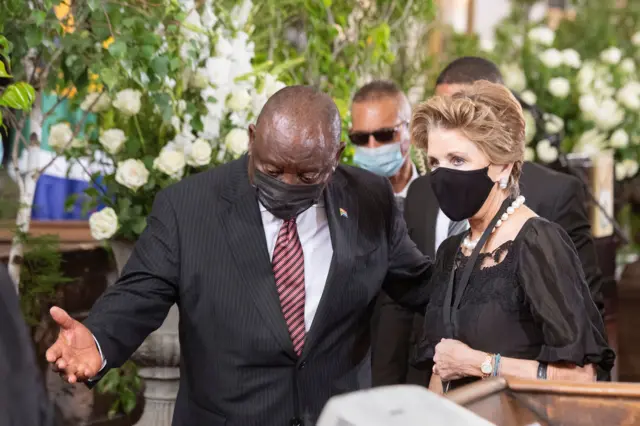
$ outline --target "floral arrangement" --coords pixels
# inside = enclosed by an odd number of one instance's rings
[[[251,1],[245,0],[230,10],[225,20],[214,14],[214,0],[199,2],[184,0],[180,2],[166,1],[155,21],[145,14],[143,22],[130,22],[132,28],[139,24],[148,31],[148,36],[135,52],[131,51],[133,45],[112,35],[96,48],[102,50],[103,61],[111,65],[97,70],[91,79],[97,82],[79,102],[79,108],[97,115],[97,126],[86,126],[83,137],[78,137],[68,122],[57,123],[50,128],[49,145],[69,158],[86,163],[88,159],[92,160],[86,171],[91,174],[94,185],[86,191],[88,207],[94,209],[99,205],[106,206],[91,215],[89,221],[92,236],[99,240],[115,238],[135,240],[144,229],[156,192],[183,178],[239,157],[246,151],[248,143],[247,125],[256,118],[268,97],[284,86],[275,75],[267,72],[268,65],[253,66],[254,44],[250,40],[251,28],[248,24],[252,7]],[[132,12],[123,9],[110,11],[109,18],[124,24],[128,18],[118,15]]]
[[[625,50],[619,46],[611,45],[592,55],[584,57],[575,49],[559,41],[556,32],[547,26],[538,24],[519,32],[512,27],[504,26],[497,30],[495,44],[480,44],[484,54],[500,64],[506,85],[519,94],[525,102],[539,107],[544,113],[542,123],[536,121],[530,111],[525,111],[527,126],[527,160],[553,164],[558,158],[559,150],[591,156],[605,150],[613,150],[615,159],[615,176],[618,181],[631,179],[638,174],[640,155],[640,82],[636,71],[640,57],[640,32],[631,37],[631,47]],[[563,135],[556,141],[548,137],[557,134]]]

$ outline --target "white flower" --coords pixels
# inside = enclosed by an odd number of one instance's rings
[[[93,92],[88,94],[79,107],[84,111],[89,111],[95,113],[99,113],[109,108],[111,104],[111,99],[105,92],[101,93]]]
[[[211,57],[207,59],[205,66],[206,73],[210,83],[218,87],[228,85],[230,82],[231,69],[233,64],[231,60],[225,57]]]
[[[537,97],[535,93],[529,90],[526,90],[520,94],[521,99],[530,105],[535,105],[537,101]]]
[[[217,56],[231,57],[234,55],[233,47],[230,41],[226,38],[219,32],[219,37],[215,48]]]
[[[593,119],[597,127],[606,131],[614,128],[623,122],[625,113],[613,99],[606,99],[600,103],[596,116]]]
[[[582,67],[578,73],[578,88],[580,92],[585,93],[590,92],[591,85],[594,80],[596,76],[596,70],[594,64],[591,62],[586,62]]]
[[[483,51],[488,52],[492,52],[495,48],[495,44],[493,40],[487,39],[481,39],[479,45],[480,49]]]
[[[617,100],[625,107],[631,110],[636,110],[640,109],[640,83],[633,81],[626,84],[618,91],[617,96]]]
[[[164,149],[160,152],[159,156],[154,159],[153,168],[169,176],[174,179],[180,179],[183,175],[186,162],[185,161],[185,155],[180,151],[168,149]]]
[[[190,87],[200,90],[205,88],[208,84],[208,75],[206,69],[200,68],[190,75],[189,84]]]
[[[259,116],[260,113],[262,109],[266,103],[268,99],[264,91],[261,93],[254,93],[252,96],[252,112],[255,117]]]
[[[146,184],[148,182],[149,172],[142,161],[137,159],[128,159],[119,163],[118,162],[115,178],[116,182],[126,187],[135,191]]]
[[[536,134],[537,129],[536,128],[536,123],[535,119],[531,113],[527,110],[523,110],[523,113],[525,121],[525,141],[528,145],[534,138]]]
[[[141,99],[142,93],[136,90],[130,89],[126,89],[117,93],[115,100],[113,102],[113,106],[117,109],[122,113],[128,116],[132,116],[137,114],[140,110],[141,106]]]
[[[234,155],[238,156],[244,153],[248,149],[249,137],[247,131],[243,129],[238,128],[234,128],[226,135],[225,140],[225,145]]]
[[[638,161],[631,159],[625,159],[621,162],[615,164],[615,176],[616,180],[620,181],[625,179],[634,177],[638,172],[639,168]]]
[[[117,154],[123,146],[126,139],[125,133],[120,129],[115,128],[104,131],[100,136],[99,139],[100,144],[104,147],[107,152],[113,155]]]
[[[637,161],[632,159],[624,159],[622,163],[624,164],[626,171],[626,175],[629,179],[633,177],[638,173],[639,169],[639,165]]]
[[[624,129],[617,129],[611,136],[609,141],[611,148],[625,148],[629,143],[629,136]]]
[[[502,67],[501,72],[502,70],[505,85],[511,89],[517,92],[522,92],[526,87],[526,77],[524,73],[520,67],[516,64],[507,64]]]
[[[563,119],[555,115],[551,114],[544,114],[545,126],[545,132],[549,134],[555,134],[561,131],[564,127],[564,123]]]
[[[534,149],[530,147],[526,147],[525,149],[524,156],[524,161],[530,162],[535,160],[535,153]]]
[[[606,135],[600,132],[596,129],[592,129],[587,131],[581,135],[573,150],[574,152],[578,153],[582,153],[592,157],[598,154],[602,149],[606,140]]]
[[[207,140],[213,140],[219,137],[220,131],[220,118],[216,115],[210,113],[202,118],[203,129],[199,136]]]
[[[537,144],[536,149],[537,155],[540,160],[545,163],[551,163],[557,160],[558,156],[558,149],[552,145],[548,139],[544,139]]]
[[[244,0],[241,5],[238,5],[234,7],[229,15],[232,20],[232,24],[235,29],[240,29],[245,26],[247,22],[253,6],[251,0]]]
[[[277,80],[276,77],[271,74],[266,74],[264,77],[264,88],[263,90],[268,99],[270,97],[280,90],[286,86],[285,84]]]
[[[73,131],[71,129],[69,123],[64,122],[62,123],[58,123],[50,127],[48,143],[51,148],[58,152],[62,151],[69,146],[70,146],[73,135]]]
[[[528,34],[528,38],[532,41],[538,44],[549,46],[553,44],[555,37],[555,32],[549,28],[544,26],[540,26],[534,28],[530,30]]]
[[[579,54],[576,50],[572,49],[566,49],[561,52],[563,57],[563,63],[568,66],[572,68],[579,69],[581,66],[581,59]]]
[[[554,48],[551,48],[546,50],[540,55],[540,59],[544,65],[548,68],[555,68],[560,66],[563,62],[563,56],[560,51]]]
[[[600,59],[606,63],[613,65],[618,64],[622,58],[622,52],[619,48],[611,47],[601,52]]]
[[[250,106],[252,100],[251,96],[247,90],[243,88],[237,88],[232,92],[231,96],[227,102],[227,106],[234,111],[242,111],[246,109]]]
[[[561,77],[552,78],[549,82],[548,87],[549,92],[554,96],[563,99],[567,97],[570,91],[570,85],[569,81],[565,78]]]
[[[89,222],[90,230],[92,237],[96,240],[105,240],[114,236],[118,228],[118,218],[115,211],[111,207],[106,207],[101,210],[90,215]]]
[[[633,59],[630,58],[626,58],[621,61],[620,65],[620,69],[624,72],[628,74],[629,74],[633,73],[636,69],[635,63]]]
[[[640,46],[640,31],[638,32],[636,32],[631,38],[632,43],[637,46]]]
[[[186,163],[190,166],[195,167],[199,167],[207,165],[210,163],[212,154],[212,149],[211,145],[207,142],[201,139],[196,139],[196,141],[188,147],[185,151]]]
[[[598,102],[594,95],[586,94],[579,97],[579,106],[581,111],[587,120],[592,120],[597,113],[598,107]]]

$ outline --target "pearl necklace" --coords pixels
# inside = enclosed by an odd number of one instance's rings
[[[506,221],[507,221],[510,215],[514,214],[515,211],[524,204],[525,200],[525,196],[518,196],[507,209],[506,211],[496,223],[494,227],[491,232],[492,234],[498,228]],[[463,241],[463,245],[467,250],[473,251],[476,247],[481,237],[474,240],[470,240],[470,231]]]

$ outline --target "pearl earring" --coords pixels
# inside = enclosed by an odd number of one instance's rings
[[[499,179],[499,185],[500,189],[506,189],[508,185],[508,178],[504,177]]]

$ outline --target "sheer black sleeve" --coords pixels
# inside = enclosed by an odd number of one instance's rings
[[[569,362],[581,366],[594,363],[607,372],[612,368],[615,355],[606,343],[603,322],[589,292],[581,265],[572,242],[561,227],[542,218],[530,219],[518,255],[518,279],[524,290],[534,318],[539,323],[545,340],[536,360],[552,363],[559,362]]]

